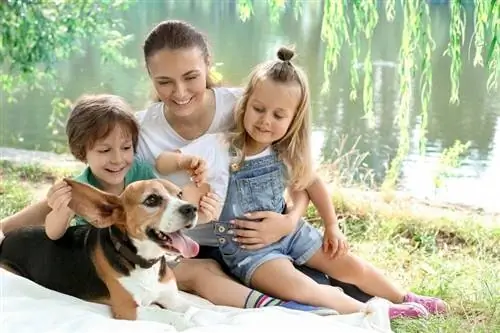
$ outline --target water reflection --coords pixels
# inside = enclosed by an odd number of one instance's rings
[[[342,48],[337,71],[332,73],[330,91],[322,96],[320,92],[324,78],[323,69],[325,46],[320,38],[323,7],[321,1],[304,1],[300,21],[295,20],[292,5],[285,9],[279,22],[273,22],[268,18],[266,1],[256,1],[252,18],[243,24],[239,19],[234,1],[142,1],[133,5],[122,16],[126,23],[126,32],[136,37],[125,49],[126,55],[138,60],[138,66],[130,70],[113,63],[102,64],[97,49],[89,46],[84,55],[74,57],[69,61],[58,65],[59,79],[66,97],[72,99],[84,92],[107,92],[123,95],[137,110],[147,105],[150,87],[142,62],[141,43],[148,31],[158,22],[167,18],[176,18],[190,21],[206,32],[212,44],[216,62],[222,63],[219,70],[223,73],[225,84],[239,85],[256,63],[274,56],[277,46],[284,44],[295,44],[298,52],[298,61],[308,72],[311,84],[314,110],[315,148],[319,160],[334,160],[337,156],[339,138],[345,135],[348,139],[347,148],[360,138],[357,148],[361,152],[369,152],[365,162],[373,169],[377,180],[382,180],[386,170],[397,149],[399,130],[395,125],[398,102],[397,62],[403,24],[400,7],[393,22],[387,23],[382,5],[379,23],[375,31],[372,46],[375,124],[371,127],[363,117],[362,86],[358,90],[358,101],[350,101],[350,77],[351,53],[347,47]],[[491,185],[499,183],[500,151],[500,130],[497,124],[500,113],[500,92],[487,94],[485,90],[487,75],[484,69],[472,67],[469,47],[472,31],[472,8],[468,8],[466,36],[463,55],[463,69],[460,91],[460,105],[450,105],[449,58],[442,55],[447,46],[449,17],[447,5],[431,5],[432,29],[436,47],[432,61],[433,77],[433,91],[430,104],[426,151],[424,156],[418,155],[418,129],[420,106],[418,98],[414,101],[411,116],[412,147],[401,174],[402,187],[420,196],[493,206],[489,198],[499,197],[500,190]],[[0,145],[45,150],[50,149],[51,132],[46,128],[52,94],[35,91],[20,97],[18,103],[9,106],[3,99],[0,111],[2,126]],[[453,176],[445,182],[445,188],[435,191],[433,180],[439,153],[456,141],[471,141],[471,148],[463,166],[454,172]],[[365,45],[361,45],[360,61],[363,60]],[[359,67],[360,83],[363,79],[363,69]],[[24,141],[19,141],[19,133]],[[414,93],[419,96],[418,88]]]

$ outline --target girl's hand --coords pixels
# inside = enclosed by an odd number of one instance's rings
[[[346,254],[349,248],[345,235],[343,234],[338,225],[330,227],[326,227],[325,230],[323,240],[323,250],[326,254],[330,253],[330,258],[333,259],[340,257]]]
[[[199,206],[201,216],[200,217],[200,223],[204,223],[216,220],[219,218],[221,211],[222,206],[221,201],[218,195],[212,192],[205,193],[200,199]]]
[[[250,250],[256,250],[264,247],[278,241],[289,234],[294,231],[297,221],[289,215],[276,213],[271,211],[259,211],[246,214],[244,216],[250,220],[235,220],[231,222],[236,226],[233,230],[236,242],[240,243],[242,248]],[[249,221],[251,220],[258,220],[256,221]]]
[[[69,214],[73,211],[68,207],[68,205],[72,197],[71,194],[71,187],[64,181],[62,180],[55,183],[49,190],[47,194],[47,202],[49,206],[53,211],[61,214],[65,213]]]

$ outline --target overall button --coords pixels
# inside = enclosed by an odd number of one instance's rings
[[[224,244],[226,241],[226,239],[222,237],[218,238],[218,240],[220,244]]]
[[[218,232],[220,232],[221,233],[226,231],[226,228],[224,226],[220,225],[218,227]]]

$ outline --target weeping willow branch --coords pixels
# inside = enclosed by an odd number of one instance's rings
[[[371,53],[371,46],[374,30],[378,22],[378,17],[377,6],[375,0],[368,0],[361,2],[354,2],[353,7],[354,23],[351,30],[350,39],[351,55],[352,53],[350,72],[351,83],[350,100],[357,100],[357,91],[359,83],[359,59],[361,40],[361,35],[365,36],[367,43],[367,49],[362,68],[364,72],[363,89],[363,105],[365,117],[368,121],[370,128],[374,125],[375,121],[373,111],[373,71]]]
[[[430,18],[429,5],[425,0],[420,3],[420,16],[422,19],[420,28],[422,33],[420,36],[422,45],[420,47],[422,60],[421,65],[421,79],[420,83],[421,93],[421,111],[420,116],[421,120],[419,128],[420,138],[419,136],[420,153],[424,154],[427,140],[426,139],[428,120],[429,104],[431,99],[432,89],[432,53],[435,48],[435,43],[432,37]]]
[[[483,66],[483,52],[485,40],[485,29],[488,19],[488,9],[489,5],[487,1],[481,0],[474,0],[475,7],[474,10],[475,27],[474,32],[474,36],[475,54],[473,62],[474,66]]]
[[[455,104],[459,104],[459,83],[462,66],[461,52],[461,48],[463,44],[465,25],[465,15],[460,0],[451,0],[450,5],[450,40],[448,44],[448,49],[444,52],[451,57],[450,80],[451,78],[451,90],[450,103]]]
[[[285,4],[286,0],[268,0],[268,5],[269,13],[271,24],[278,24],[280,20],[282,13],[285,8]]]
[[[322,86],[321,93],[323,94],[329,91],[330,83],[330,76],[332,72],[336,70],[341,49],[345,41],[349,40],[348,31],[348,19],[345,13],[342,1],[332,0],[324,0],[323,15],[322,22],[321,37],[326,44],[325,58],[323,63],[324,73],[324,81]]]
[[[394,20],[395,16],[395,0],[386,0],[385,3],[386,17],[387,21],[391,22]]]
[[[487,59],[489,72],[490,74],[487,81],[487,87],[488,91],[496,91],[498,88],[498,81],[500,77],[500,9],[500,2],[495,0],[491,0],[489,13],[488,17],[488,21],[490,24],[489,30],[491,31],[492,37],[488,52]]]
[[[237,9],[239,16],[240,20],[243,22],[247,21],[253,14],[253,5],[251,1],[252,0],[238,0],[237,5]]]
[[[409,151],[410,145],[409,129],[410,123],[410,112],[414,95],[414,79],[420,71],[420,92],[421,110],[419,116],[419,143],[420,153],[425,152],[429,107],[432,90],[432,58],[435,47],[431,32],[430,10],[427,0],[401,0],[400,4],[403,9],[403,32],[399,55],[398,71],[399,87],[399,106],[396,119],[399,130],[399,146],[395,158],[392,160],[383,186],[393,187],[397,182],[402,163]],[[329,91],[331,74],[337,69],[341,49],[347,42],[351,55],[350,78],[350,100],[357,100],[357,90],[360,84],[359,73],[360,67],[359,63],[361,38],[366,38],[368,47],[361,68],[364,72],[363,89],[363,105],[366,119],[373,119],[373,86],[371,50],[374,30],[378,23],[377,0],[358,0],[349,2],[338,0],[323,0],[323,10],[321,36],[326,48],[323,64],[324,80],[321,90],[322,95]],[[490,92],[497,89],[500,76],[500,0],[474,0],[474,41],[475,52],[473,62],[475,66],[483,66],[484,53],[486,56],[486,66],[489,74],[486,87]],[[462,46],[464,42],[466,21],[465,12],[460,0],[450,0],[450,25],[448,46],[444,54],[451,58],[450,73],[451,88],[450,95],[450,103],[459,103],[459,82],[462,69]],[[238,0],[238,9],[242,20],[248,19],[253,13],[252,2],[248,0]],[[388,21],[394,21],[396,14],[396,0],[384,0],[385,14]],[[286,7],[287,0],[267,0],[270,8],[281,15]],[[296,18],[300,16],[303,0],[294,0],[292,9]],[[348,15],[352,7],[352,16]]]
[[[421,26],[421,18],[419,9],[422,5],[421,0],[415,1],[411,1],[401,0],[403,8],[403,31],[401,45],[399,55],[400,62],[398,67],[398,71],[400,80],[400,101],[397,116],[397,123],[399,127],[399,146],[395,157],[391,162],[382,187],[385,188],[393,188],[398,180],[402,163],[409,151],[410,143],[409,130],[411,103],[413,96],[413,78],[416,68],[416,54],[418,51],[418,41],[420,40]]]

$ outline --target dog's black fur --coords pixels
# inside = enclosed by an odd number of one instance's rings
[[[111,240],[109,228],[99,229],[88,224],[69,227],[62,238],[54,241],[46,237],[44,226],[26,227],[14,230],[6,234],[5,238],[0,247],[0,264],[33,281],[47,288],[85,300],[96,300],[109,297],[109,292],[105,284],[98,276],[91,258],[93,257],[92,253],[99,243],[107,260],[115,270],[125,275],[129,274],[130,265],[114,248]],[[114,235],[121,238],[123,234],[115,227],[110,227]],[[123,244],[136,253],[136,248],[128,242]]]

